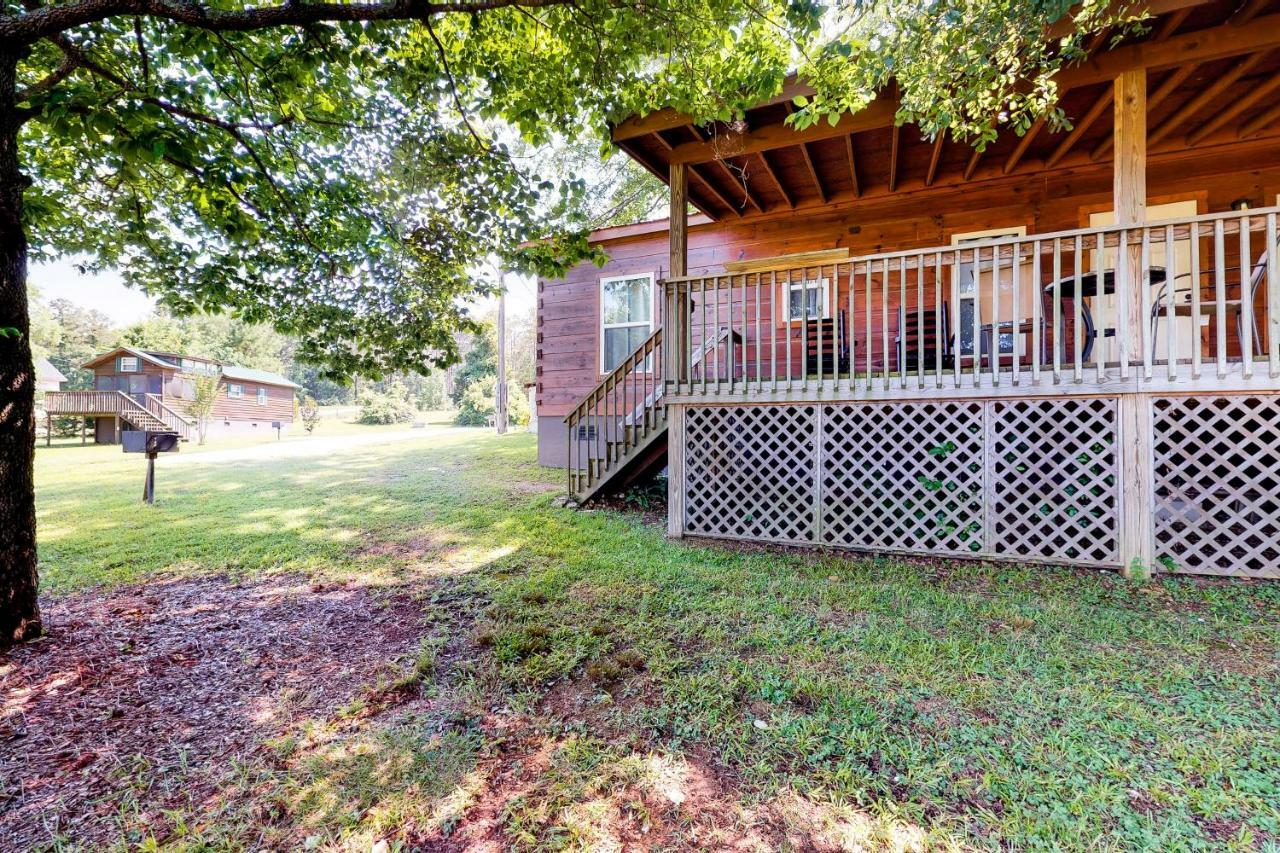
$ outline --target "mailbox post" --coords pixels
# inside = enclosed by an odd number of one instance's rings
[[[147,462],[147,470],[144,483],[143,500],[148,504],[154,504],[154,471],[155,459],[160,452],[177,452],[179,436],[174,432],[132,431],[123,431],[122,436],[122,446],[124,453],[141,452],[146,454]]]

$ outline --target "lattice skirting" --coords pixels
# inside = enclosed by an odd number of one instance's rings
[[[1249,577],[1280,578],[1280,395],[1235,395],[1217,397],[1191,396],[1158,398],[1153,401],[1154,453],[1155,549],[1157,564],[1167,571]]]
[[[686,406],[684,418],[684,531],[696,535],[902,553],[965,556],[1108,567],[1119,566],[1119,478],[1117,399],[1100,397],[735,406]],[[1151,412],[1154,555],[1157,569],[1185,573],[1280,578],[1280,395],[1143,397]]]
[[[685,414],[684,529],[689,534],[891,552],[1003,558],[1102,566],[1118,565],[1116,403],[1111,398],[687,407]]]

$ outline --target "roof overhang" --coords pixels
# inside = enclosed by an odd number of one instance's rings
[[[712,220],[732,220],[887,195],[960,185],[974,181],[1081,167],[1111,161],[1113,79],[1123,71],[1145,69],[1148,73],[1148,146],[1154,156],[1280,136],[1280,0],[1153,0],[1147,9],[1156,16],[1144,33],[1110,46],[1106,32],[1096,36],[1087,59],[1055,77],[1072,129],[1051,134],[1041,121],[1020,137],[1008,132],[978,153],[967,143],[944,136],[928,140],[916,126],[895,124],[898,101],[892,85],[859,112],[843,115],[834,126],[824,121],[798,132],[786,124],[795,97],[811,91],[801,81],[790,77],[778,95],[748,110],[741,124],[696,124],[689,116],[667,108],[617,123],[611,137],[622,150],[666,183],[673,164],[687,166],[690,202]]]

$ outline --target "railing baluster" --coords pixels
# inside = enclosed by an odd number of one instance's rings
[[[980,249],[978,245],[974,245],[972,249],[973,304],[972,327],[973,357],[972,373],[975,388],[981,388],[981,318]]]
[[[747,276],[744,272],[741,276],[741,326],[742,330],[740,347],[741,351],[741,366],[742,370],[741,381],[741,387],[744,392],[749,390],[747,331],[748,316],[747,303]]]
[[[1191,341],[1192,379],[1197,380],[1201,377],[1202,364],[1201,341],[1201,282],[1199,225],[1193,221],[1190,225],[1190,270],[1191,330],[1190,335]]]
[[[961,270],[962,256],[961,252],[958,248],[953,251],[953,263],[951,269],[951,310],[952,314],[951,333],[953,340],[952,346],[953,376],[954,388],[961,388],[962,368],[962,332],[960,326],[961,320],[959,290],[959,279],[962,274]]]
[[[1099,231],[1095,236],[1094,250],[1096,254],[1097,260],[1094,271],[1096,279],[1096,291],[1100,301],[1105,289],[1105,276],[1103,268],[1103,262],[1105,257],[1103,232]],[[1096,378],[1099,383],[1103,382],[1105,378],[1108,351],[1109,347],[1104,329],[1098,330],[1095,346],[1099,353],[1095,355]],[[1122,333],[1117,323],[1113,327],[1113,341]],[[1113,283],[1113,303],[1118,295],[1118,283]],[[1116,323],[1115,318],[1101,318],[1113,323]],[[1095,328],[1099,322],[1099,318],[1095,318]]]
[[[786,389],[789,393],[793,388],[793,350],[791,309],[790,305],[792,278],[792,271],[788,268],[786,285],[782,295],[782,315],[784,319],[784,330],[785,334],[787,378]]]
[[[848,312],[846,322],[846,334],[848,338],[849,354],[849,373],[846,387],[850,393],[856,392],[857,387],[856,366],[856,316],[855,294],[856,290],[855,267],[851,264],[848,269],[847,277],[848,283]],[[838,275],[837,277],[837,293],[838,291]]]
[[[934,339],[933,343],[935,356],[934,374],[936,387],[940,390],[943,386],[942,374],[943,362],[943,349],[945,345],[943,338],[943,301],[941,297],[942,265],[942,251],[937,251],[934,256],[935,277],[934,286],[934,308],[935,318]]]
[[[1266,218],[1265,255],[1267,262],[1266,319],[1269,377],[1274,378],[1280,376],[1280,307],[1277,303],[1280,298],[1280,264],[1277,260],[1277,217],[1275,213],[1269,213]]]
[[[1113,287],[1117,306],[1117,339],[1121,379],[1128,379],[1130,372],[1130,364],[1133,359],[1130,316],[1131,306],[1131,296],[1127,291],[1133,277],[1130,273],[1131,260],[1128,245],[1128,229],[1121,229],[1117,234],[1117,271]]]
[[[757,393],[762,393],[764,380],[762,350],[761,319],[761,306],[760,302],[761,290],[761,274],[756,272],[754,291],[754,320],[755,364],[756,386]]]
[[[1011,383],[1015,386],[1020,385],[1020,349],[1023,339],[1021,327],[1020,297],[1021,281],[1021,242],[1016,242],[1012,245],[1011,256],[1011,277],[1012,289],[1011,306],[1012,324]]]
[[[771,390],[776,392],[778,387],[777,378],[777,328],[780,319],[778,313],[778,298],[776,276],[776,271],[770,271],[770,320],[769,324],[770,332],[771,378]]]
[[[996,245],[992,247],[992,307],[991,312],[992,318],[991,349],[990,353],[992,382],[993,387],[999,386],[1000,352],[1000,300],[999,296],[1000,286],[1000,246]]]
[[[1054,384],[1060,384],[1062,379],[1061,370],[1062,355],[1065,348],[1065,341],[1062,340],[1064,331],[1062,319],[1061,292],[1062,267],[1061,260],[1061,238],[1055,238],[1053,245],[1053,299],[1053,358],[1052,367]]]
[[[1073,297],[1073,378],[1076,383],[1081,383],[1083,379],[1082,365],[1083,361],[1083,312],[1082,271],[1083,249],[1081,236],[1077,235],[1074,240],[1073,247],[1073,270],[1074,274]],[[1101,286],[1097,291],[1101,293]]]
[[[1043,358],[1042,357],[1044,343],[1042,326],[1043,302],[1043,289],[1041,281],[1041,243],[1038,239],[1032,243],[1032,352],[1030,356],[1031,373],[1033,385],[1039,383]]]
[[[924,254],[915,256],[917,275],[917,291],[916,306],[917,310],[916,331],[916,349],[917,383],[920,390],[925,388],[925,374],[923,341],[924,335]]]
[[[821,390],[824,374],[824,329],[827,311],[826,310],[829,304],[822,278],[821,267],[818,267],[814,279],[809,279],[809,270],[805,270],[806,281],[812,280],[817,282],[818,288],[818,304],[817,308],[818,316],[816,324],[816,387]],[[808,378],[806,374],[806,389],[808,386]],[[806,286],[806,305],[807,303],[807,284]]]
[[[872,357],[875,350],[872,328],[872,272],[873,264],[869,259],[866,264],[865,287],[866,364],[866,387],[869,393],[873,383]]]
[[[1246,214],[1238,219],[1239,229],[1240,259],[1239,263],[1240,301],[1238,332],[1239,332],[1242,367],[1242,377],[1247,380],[1253,376],[1253,300],[1252,283],[1253,263],[1251,255],[1250,216]]]
[[[901,389],[905,391],[908,386],[908,373],[905,362],[905,317],[907,308],[906,295],[906,257],[899,257],[899,302],[900,309],[898,313],[899,321],[898,338],[899,342],[898,353],[898,370]]]
[[[715,300],[713,304],[713,341],[712,348],[714,363],[714,393],[718,396],[721,392],[721,365],[719,352],[720,348],[720,278],[715,276],[712,280],[712,286]]]
[[[1141,251],[1139,273],[1136,279],[1140,289],[1141,321],[1137,326],[1142,330],[1143,376],[1144,381],[1151,381],[1153,374],[1153,356],[1154,340],[1148,341],[1152,312],[1150,288],[1150,228],[1144,226],[1142,230]]]
[[[801,271],[801,317],[800,321],[801,331],[801,349],[800,353],[801,383],[801,389],[807,392],[809,387],[808,371],[808,337],[809,311],[808,296],[805,275],[804,271]]]
[[[1177,380],[1177,332],[1175,286],[1177,278],[1177,267],[1173,225],[1167,225],[1165,229],[1165,280],[1164,289],[1166,298],[1165,303],[1167,322],[1167,372],[1167,378],[1171,381]]]
[[[1226,307],[1225,288],[1225,242],[1223,220],[1217,219],[1214,223],[1215,311],[1216,364],[1218,378],[1226,378],[1226,320],[1225,311]]]
[[[882,266],[881,301],[881,328],[883,368],[883,377],[885,390],[891,390],[892,382],[890,368],[891,363],[890,358],[889,324],[888,301],[890,270],[890,259],[884,258]]]

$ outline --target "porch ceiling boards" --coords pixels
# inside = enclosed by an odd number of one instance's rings
[[[621,122],[612,133],[616,144],[666,183],[673,162],[688,165],[689,197],[694,206],[715,220],[733,220],[943,187],[1110,162],[1113,126],[1112,79],[1121,69],[1148,69],[1148,147],[1152,159],[1175,158],[1182,152],[1280,136],[1280,0],[1153,0],[1151,8],[1161,10],[1145,34],[1111,46],[1103,33],[1089,59],[1060,73],[1061,105],[1074,127],[1052,134],[1040,123],[1022,137],[1007,131],[981,153],[958,139],[926,139],[915,125],[894,127],[895,97],[891,89],[858,114],[845,116],[834,129],[825,122],[799,133],[784,125],[794,95],[805,92],[803,84],[792,82],[780,96],[749,111],[740,134],[721,122],[697,127],[670,109]]]

